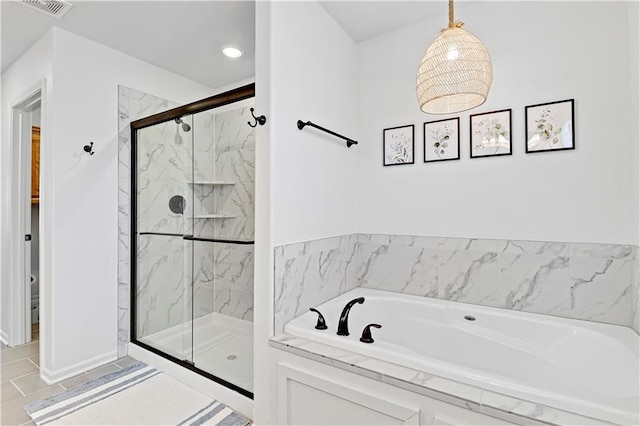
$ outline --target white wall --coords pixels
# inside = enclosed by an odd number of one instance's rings
[[[253,421],[257,425],[268,425],[270,418],[270,398],[266,397],[272,390],[272,373],[265,368],[269,355],[268,339],[272,335],[273,325],[274,278],[273,221],[273,211],[271,193],[271,154],[273,150],[271,132],[273,118],[271,108],[271,57],[270,52],[272,27],[271,20],[272,2],[256,2],[256,55],[255,59],[256,69],[256,114],[265,114],[267,121],[265,125],[256,127],[255,180],[255,218],[254,275],[254,405]]]
[[[301,131],[296,128],[296,120],[311,121],[353,138],[357,131],[356,102],[356,46],[340,26],[315,2],[256,2],[256,111],[267,116],[267,124],[256,131],[256,271],[254,328],[255,390],[254,420],[256,424],[268,424],[273,378],[269,370],[264,368],[268,353],[268,340],[273,328],[273,246],[329,236],[352,233],[357,226],[357,160],[359,147],[347,148],[343,141],[308,127]]]
[[[117,250],[118,236],[117,215],[118,197],[117,140],[118,84],[123,85],[181,103],[191,102],[212,95],[215,90],[104,46],[54,27],[47,37],[53,40],[54,51],[52,95],[44,106],[46,118],[42,126],[47,138],[44,142],[42,180],[47,183],[41,213],[52,221],[40,231],[50,236],[50,245],[46,250],[51,268],[45,275],[45,310],[51,314],[45,320],[43,335],[51,344],[50,351],[41,361],[43,375],[47,380],[56,381],[114,358],[116,353],[117,315]],[[30,64],[21,59],[4,73],[10,75],[27,73]],[[81,148],[90,141],[94,142],[95,155],[89,157]],[[23,90],[18,80],[9,85],[14,90]]]
[[[41,108],[38,108],[33,111],[32,112],[32,125],[35,126],[40,126],[41,122]]]
[[[11,303],[16,300],[15,287],[11,287],[12,274],[20,273],[19,266],[15,260],[15,250],[11,249],[9,236],[18,219],[12,216],[12,211],[15,204],[10,201],[18,196],[18,185],[12,185],[10,177],[17,164],[18,155],[13,148],[12,135],[12,107],[21,101],[29,92],[41,86],[43,79],[47,79],[47,86],[42,96],[51,98],[51,81],[53,53],[52,34],[48,33],[31,47],[27,52],[1,75],[1,97],[2,125],[0,151],[0,291],[1,310],[0,325],[2,340],[6,341],[11,337],[12,343],[16,341],[15,335],[17,322],[12,323],[10,319],[17,315],[16,307],[17,303]],[[43,129],[42,139],[46,140],[46,130]],[[47,110],[43,109],[42,113],[46,114]],[[42,121],[46,121],[46,117],[42,117]]]
[[[633,157],[638,161],[637,165],[634,169],[634,174],[633,181],[638,185],[637,189],[640,190],[640,80],[640,3],[636,2],[629,3],[628,26],[628,30],[630,69],[629,74],[631,78],[631,83],[629,92],[630,102],[630,107],[629,112],[632,119],[631,134],[631,139],[634,148]],[[633,327],[636,332],[640,334],[640,278],[638,272],[640,268],[640,259],[636,259],[636,266],[632,290],[633,306]]]
[[[272,167],[273,233],[275,245],[349,233],[353,232],[357,219],[357,162],[359,147],[346,148],[345,142],[310,127],[300,131],[296,126],[297,120],[310,121],[353,138],[357,130],[356,103],[356,45],[336,22],[316,2],[277,2],[272,5],[271,26],[271,119]]]
[[[630,136],[627,6],[624,2],[478,2],[460,9],[456,17],[466,23],[465,28],[483,40],[491,55],[494,69],[493,87],[485,104],[471,111],[475,113],[512,108],[513,155],[508,157],[469,159],[469,112],[461,114],[461,161],[423,164],[423,122],[446,118],[420,113],[415,91],[416,70],[425,50],[448,20],[444,15],[365,42],[358,46],[358,89],[360,181],[359,232],[461,237],[521,239],[577,242],[638,244],[638,179],[634,178],[638,162]],[[528,105],[575,97],[576,151],[524,154],[524,106]],[[405,124],[416,124],[416,165],[382,167],[382,129]]]

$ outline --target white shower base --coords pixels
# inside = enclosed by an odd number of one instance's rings
[[[142,342],[178,358],[184,360],[192,361],[196,367],[253,393],[253,323],[217,313],[212,313],[193,320],[193,335],[190,321],[178,325],[139,339]]]

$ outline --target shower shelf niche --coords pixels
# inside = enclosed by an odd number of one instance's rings
[[[192,185],[209,185],[216,186],[235,185],[236,183],[237,182],[229,181],[197,181],[193,182],[190,182],[187,184]]]
[[[196,219],[229,219],[236,218],[236,216],[234,215],[220,214],[201,214],[199,215],[194,215],[193,218]]]

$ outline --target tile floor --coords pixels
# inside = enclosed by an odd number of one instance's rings
[[[4,426],[15,425],[35,425],[23,409],[25,405],[64,391],[70,388],[122,368],[136,361],[132,358],[126,357],[109,364],[90,371],[54,385],[48,385],[39,378],[39,340],[38,325],[35,323],[33,330],[33,341],[28,344],[12,348],[8,347],[1,343],[0,358],[0,424]]]

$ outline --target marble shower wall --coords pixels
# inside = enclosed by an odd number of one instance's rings
[[[181,118],[192,128],[186,132],[181,125],[172,120],[140,129],[137,133],[137,176],[137,229],[139,234],[147,232],[176,234],[180,236],[156,235],[139,235],[137,243],[137,338],[144,338],[155,333],[191,320],[191,283],[194,282],[194,293],[198,290],[195,276],[202,276],[199,269],[208,265],[206,261],[195,263],[192,269],[192,259],[197,253],[191,242],[182,239],[182,235],[192,233],[192,221],[188,220],[195,205],[191,182],[194,175],[201,173],[193,162],[193,135],[196,130],[191,116]],[[181,195],[186,201],[185,211],[175,212],[170,209],[170,198]],[[211,302],[207,314],[213,311]],[[200,302],[194,298],[194,303]]]
[[[358,286],[357,274],[358,270],[357,248],[359,236],[355,234],[281,246],[275,248],[274,330],[276,334],[280,334],[287,322],[307,311],[310,307],[314,307],[348,291]]]
[[[190,217],[201,214],[205,211],[208,200],[212,199],[216,187],[203,182],[211,182],[215,180],[214,162],[215,158],[215,125],[216,115],[209,111],[204,111],[193,115],[182,117],[184,121],[193,127],[189,135],[191,148],[193,157],[189,160],[193,162],[189,166],[186,180],[187,184],[186,192],[187,202],[185,217]],[[214,243],[193,241],[188,243],[191,250],[187,251],[187,264],[191,263],[191,256],[193,256],[193,307],[194,319],[214,312],[214,293],[215,287],[214,272],[215,268],[214,251]],[[187,220],[190,234],[200,235],[196,230],[200,224],[209,219]],[[188,301],[187,306],[191,308]]]
[[[252,241],[254,237],[255,195],[255,130],[247,124],[251,117],[249,109],[253,104],[253,99],[243,102],[241,107],[216,113],[211,119],[203,120],[200,112],[193,117],[196,125],[194,136],[195,164],[195,182],[216,181],[215,185],[198,184],[194,186],[196,198],[196,217],[194,234],[213,238]],[[226,217],[218,219],[197,219],[199,215],[216,214]],[[198,131],[198,128],[206,128],[206,131]]]
[[[118,173],[119,177],[118,228],[118,357],[127,355],[127,348],[130,337],[130,234],[130,199],[131,177],[131,142],[130,138],[131,132],[129,122],[179,106],[169,101],[132,89],[119,85],[118,92],[119,99],[118,114]]]
[[[247,123],[251,117],[249,109],[255,102],[251,99],[238,103],[238,107],[223,107],[220,112],[194,114],[194,141],[195,177],[194,182],[195,208],[194,235],[227,240],[254,241],[255,185],[255,131]],[[253,321],[253,245],[210,243],[202,243],[195,248],[196,260],[200,259],[205,267],[193,269],[200,272],[196,277],[195,290],[196,316],[217,312],[245,320]],[[206,215],[215,215],[219,218],[198,218]]]
[[[585,244],[566,243],[386,235],[356,234],[277,247],[275,251],[275,333],[281,332],[284,324],[314,306],[358,286],[487,306],[630,326],[637,320],[637,306],[638,266],[637,247],[625,245]],[[340,254],[335,256],[341,268],[334,268],[336,275],[330,279],[317,272],[328,250],[311,248],[326,246],[331,241]]]
[[[254,283],[254,245],[216,244],[214,253],[215,265],[215,276],[214,311],[237,318],[253,322],[254,302],[253,293]]]

